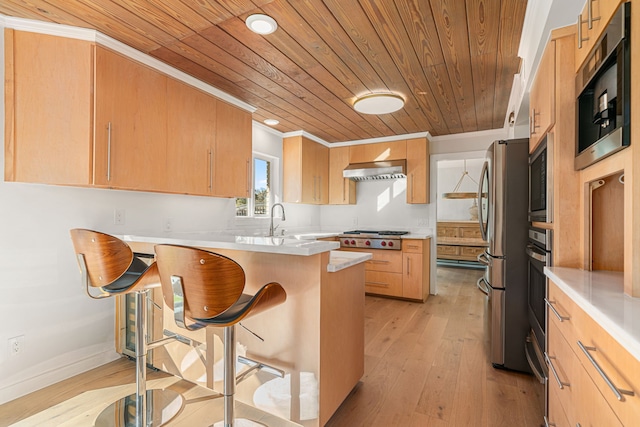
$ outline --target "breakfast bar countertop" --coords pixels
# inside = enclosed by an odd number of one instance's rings
[[[334,250],[339,248],[339,242],[302,239],[291,236],[275,236],[271,237],[259,236],[242,236],[211,232],[195,232],[193,233],[182,233],[178,235],[159,236],[131,235],[124,235],[123,240],[129,242],[141,242],[159,244],[172,244],[199,247],[239,250],[253,252],[261,252],[290,255],[309,256]]]

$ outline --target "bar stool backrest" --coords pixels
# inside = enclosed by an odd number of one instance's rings
[[[225,311],[237,302],[242,295],[245,284],[245,274],[241,266],[232,259],[219,254],[195,248],[176,245],[156,245],[155,249],[163,296],[165,303],[174,310],[173,294],[171,277],[176,276],[181,278],[183,285],[185,316],[193,320],[212,318]]]
[[[113,282],[122,276],[126,272],[133,261],[134,257],[132,250],[126,243],[117,238],[107,234],[91,230],[83,229],[72,229],[70,232],[76,254],[82,254],[86,263],[89,280],[90,285],[94,287],[103,287]]]

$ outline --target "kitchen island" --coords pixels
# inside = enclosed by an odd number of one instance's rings
[[[123,236],[135,252],[154,254],[153,245],[164,243],[197,247],[213,251],[233,259],[241,265],[246,275],[245,293],[252,294],[268,282],[279,282],[287,293],[287,302],[266,312],[242,321],[243,327],[237,327],[238,353],[283,370],[284,379],[261,371],[238,383],[237,400],[306,426],[323,426],[364,374],[364,262],[372,256],[365,253],[336,252],[339,243],[291,238],[192,233],[173,237]],[[192,346],[177,341],[155,349],[151,360],[154,367],[218,391],[222,389],[222,330],[212,328],[191,332],[178,328],[173,319],[173,314],[158,295],[153,298],[162,308],[162,316],[156,315],[152,325],[154,338],[161,338],[163,330],[193,339]],[[247,368],[239,365],[238,370]]]

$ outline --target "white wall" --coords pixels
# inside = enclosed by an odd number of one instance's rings
[[[470,220],[469,208],[475,203],[477,204],[476,199],[447,199],[443,198],[443,193],[451,193],[460,182],[457,192],[468,192],[477,193],[481,170],[484,163],[484,158],[470,158],[455,160],[442,160],[437,162],[437,216],[438,220]],[[467,175],[463,175],[466,169]]]

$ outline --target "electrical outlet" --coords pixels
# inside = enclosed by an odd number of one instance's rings
[[[358,224],[358,218],[356,217],[352,217],[352,226],[357,226]]]
[[[114,212],[114,224],[117,225],[124,225],[125,223],[125,210],[123,209],[115,209]]]
[[[171,232],[172,230],[172,218],[165,218],[163,224],[163,231],[166,232]]]
[[[23,350],[24,339],[24,335],[20,335],[12,338],[9,338],[8,342],[9,350],[9,354],[12,356],[16,356],[22,352]]]
[[[420,218],[419,217],[417,226],[422,226],[424,227],[428,226],[429,222],[428,218]]]

